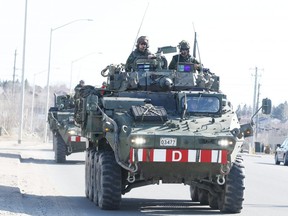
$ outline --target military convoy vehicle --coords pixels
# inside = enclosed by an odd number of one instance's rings
[[[86,150],[86,138],[81,136],[81,129],[75,125],[74,116],[74,111],[75,105],[74,98],[69,95],[63,94],[65,95],[58,95],[54,94],[54,106],[49,108],[48,117],[48,121],[50,129],[53,134],[53,148],[55,155],[55,163],[66,163],[66,156],[70,155],[70,154],[78,152],[82,152]]]
[[[219,88],[220,78],[206,69],[199,72],[194,70],[194,65],[189,63],[179,63],[176,71],[167,69],[167,61],[163,55],[170,52],[171,47],[162,47],[156,54],[155,59],[139,59],[135,62],[133,71],[125,71],[123,65],[109,65],[101,72],[102,76],[107,77],[107,89],[98,89],[91,86],[83,87],[80,91],[81,102],[76,112],[75,120],[80,127],[82,135],[88,139],[86,154],[85,177],[85,188],[86,196],[102,209],[120,209],[121,197],[132,189],[152,184],[178,183],[190,186],[191,200],[226,213],[237,213],[241,211],[244,194],[244,169],[243,160],[239,154],[244,138],[253,134],[252,122],[241,125],[237,116],[226,96]],[[263,98],[262,112],[268,114],[271,109],[271,101]]]

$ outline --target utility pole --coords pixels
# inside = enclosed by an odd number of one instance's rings
[[[259,117],[260,116],[256,115],[256,119],[255,130],[255,139],[257,142],[258,135],[259,121]],[[257,95],[256,104],[256,110],[260,109],[259,108],[259,104],[260,90],[260,86],[261,86],[259,82],[258,85]]]
[[[254,85],[254,92],[253,103],[253,107],[252,114],[253,114],[258,110],[259,100],[260,84],[258,82],[258,69],[259,68],[255,67],[255,71],[254,78],[255,76]],[[258,120],[256,120],[255,132],[252,137],[250,149],[250,153],[252,153],[254,148],[255,138],[257,141],[257,132]],[[257,116],[256,118],[258,118]]]
[[[13,76],[12,91],[12,95],[14,96],[15,81],[16,66],[16,60],[17,54],[17,50],[15,50],[14,57],[14,61],[13,72]]]
[[[26,38],[27,14],[27,4],[28,0],[26,0],[25,3],[25,8],[24,25],[24,31],[23,44],[23,48],[22,65],[22,77],[21,81],[22,85],[21,92],[21,105],[20,120],[19,127],[18,140],[18,144],[21,144],[23,131],[24,116],[24,112],[25,92],[25,78],[24,80],[25,74],[25,62],[26,44]]]

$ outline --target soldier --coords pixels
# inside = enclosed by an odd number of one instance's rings
[[[107,83],[104,81],[102,84],[101,89],[106,89],[107,87]],[[105,94],[105,90],[102,90],[101,93],[101,95],[104,95]]]
[[[178,46],[180,50],[180,53],[176,55],[173,56],[171,61],[169,65],[169,69],[176,70],[177,70],[177,64],[180,62],[185,62],[194,63],[194,66],[199,72],[200,68],[200,64],[194,57],[190,55],[189,50],[190,50],[190,46],[188,42],[184,40],[182,40],[179,44]]]
[[[84,86],[85,83],[84,80],[80,80],[78,84],[77,84],[74,89],[76,92],[78,88],[79,89]]]
[[[75,91],[74,98],[75,103],[74,118],[77,123],[79,123],[80,116],[79,111],[81,110],[80,91],[81,89],[85,84],[84,80],[80,80],[78,84],[75,86],[74,91]]]
[[[125,71],[129,71],[128,72],[132,70],[134,62],[137,58],[142,57],[151,58],[155,56],[150,52],[148,48],[149,48],[149,41],[147,37],[148,36],[142,36],[137,39],[136,48],[134,51],[132,51],[127,60],[125,66]]]
[[[78,84],[76,85],[74,89],[75,93],[74,98],[75,99],[79,98],[79,92],[80,90],[85,84],[84,80],[80,80]]]

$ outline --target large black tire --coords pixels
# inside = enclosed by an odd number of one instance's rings
[[[95,177],[94,174],[94,162],[95,150],[90,150],[89,157],[89,168],[88,166],[89,171],[88,190],[88,199],[91,201],[93,201],[94,197],[94,192],[93,185]]]
[[[288,166],[288,152],[286,152],[284,157],[284,161],[283,162],[285,166]]]
[[[90,164],[89,164],[90,162],[89,158],[90,154],[90,151],[88,150],[86,150],[85,159],[85,194],[88,199],[89,195],[89,187],[90,177],[89,179],[90,174],[90,170],[89,168]]]
[[[210,208],[214,209],[218,209],[218,197],[216,196],[214,196],[210,193],[208,193],[208,201]]]
[[[97,183],[96,179],[98,174],[98,170],[99,164],[98,166],[99,156],[99,152],[95,152],[94,157],[93,165],[94,163],[93,170],[93,174],[95,178],[94,179],[92,185],[93,183],[93,201],[97,207],[98,205],[98,198]]]
[[[275,164],[278,165],[280,164],[280,162],[278,158],[278,154],[276,152],[275,154]]]
[[[198,188],[196,186],[192,185],[190,185],[190,194],[192,202],[199,202],[198,195]]]
[[[208,199],[208,191],[203,189],[200,189],[199,187],[198,192],[198,198],[201,205],[207,205],[209,204]]]
[[[229,174],[228,174],[226,178],[226,182],[224,186],[224,189],[220,196],[218,200],[218,204],[219,210],[223,213],[240,213],[242,208],[242,204],[244,199],[244,178],[245,178],[243,161],[239,159],[237,159],[235,163],[233,163],[232,167]]]
[[[99,154],[99,160],[97,164],[97,174],[96,179],[97,183],[98,205],[101,209],[110,210],[112,210],[119,209],[121,200],[121,183],[122,185],[121,176],[121,168],[116,162],[115,157],[113,151],[104,151]]]
[[[66,161],[66,154],[67,150],[66,145],[63,139],[59,133],[56,133],[55,138],[56,143],[54,144],[56,144],[54,148],[55,148],[54,150],[54,154],[55,162],[58,163],[65,163]]]
[[[58,133],[53,133],[53,151],[55,151],[55,148],[57,143],[57,139],[56,134]]]

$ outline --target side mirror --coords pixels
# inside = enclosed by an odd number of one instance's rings
[[[262,100],[262,113],[265,114],[269,114],[271,113],[271,109],[272,105],[271,100],[267,98],[266,98]]]
[[[244,136],[244,138],[253,136],[253,126],[249,123],[241,125],[240,126],[240,135],[239,133],[238,138],[242,138],[240,137]]]

